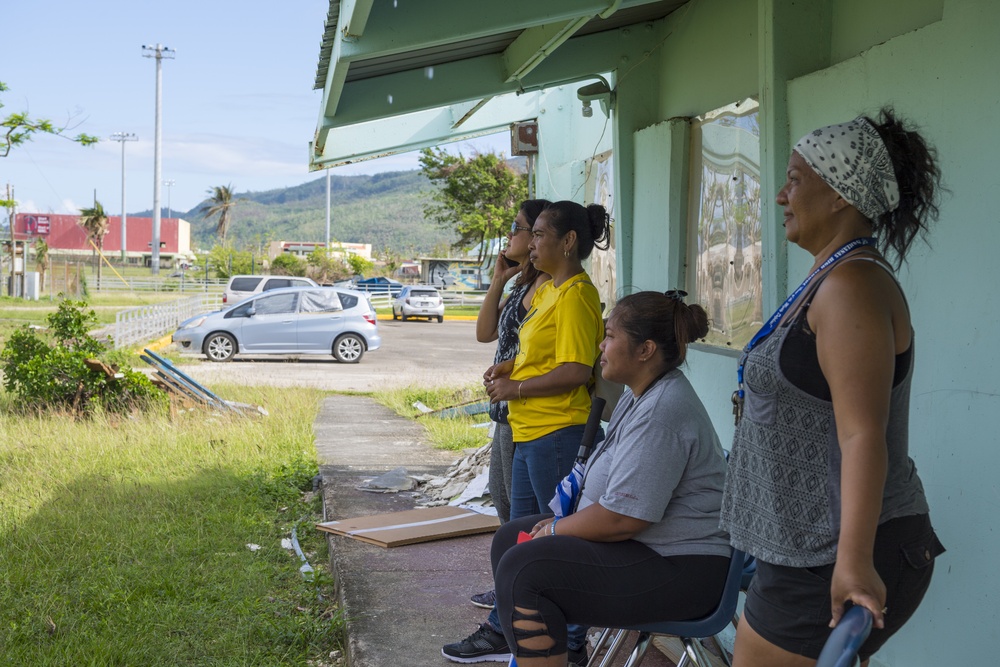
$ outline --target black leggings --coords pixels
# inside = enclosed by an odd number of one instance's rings
[[[536,515],[513,520],[500,527],[492,542],[491,558],[496,588],[496,602],[502,628],[509,645],[518,657],[544,657],[567,653],[567,623],[607,627],[621,627],[644,623],[701,618],[714,609],[721,598],[730,558],[722,556],[689,555],[663,557],[642,543],[633,540],[605,543],[558,535],[516,544],[518,531],[529,532],[536,522],[552,515]],[[542,651],[523,648],[516,640],[547,634],[553,641],[552,647]],[[543,623],[546,629],[539,632],[513,628],[514,622],[519,619]],[[517,614],[515,606],[534,613]]]

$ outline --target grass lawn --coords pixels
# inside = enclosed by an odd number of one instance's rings
[[[427,431],[429,443],[438,448],[456,451],[480,447],[488,441],[488,429],[481,426],[490,422],[487,413],[476,415],[462,415],[446,418],[441,418],[431,415],[423,416],[422,412],[412,405],[418,400],[432,410],[436,410],[487,398],[480,385],[473,384],[460,389],[428,388],[415,386],[374,392],[372,398],[404,417],[418,419]]]
[[[325,539],[311,527],[318,514],[320,500],[303,495],[317,471],[312,428],[322,394],[316,390],[214,386],[224,398],[266,406],[271,416],[246,418],[217,415],[203,410],[127,419],[75,421],[68,417],[33,417],[12,415],[10,397],[0,392],[0,563],[4,581],[0,591],[0,650],[5,664],[43,666],[84,665],[304,665],[340,647],[342,623],[334,606]],[[300,544],[319,575],[307,582],[299,572],[300,559],[280,544],[297,524]]]

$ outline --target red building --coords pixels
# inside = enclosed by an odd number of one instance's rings
[[[93,251],[83,227],[79,225],[79,215],[19,213],[15,215],[14,230],[14,240],[32,242],[38,238],[44,239],[52,252],[60,254],[73,254],[90,255]],[[161,244],[160,256],[162,261],[170,261],[179,255],[186,257],[191,254],[190,237],[190,222],[176,218],[161,218],[160,240]],[[148,217],[136,217],[128,216],[126,222],[126,256],[133,262],[149,263],[151,257],[152,219]],[[121,249],[121,216],[108,216],[108,231],[103,240],[103,253],[110,257],[119,257]]]

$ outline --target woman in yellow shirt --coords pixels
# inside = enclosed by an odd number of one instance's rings
[[[548,204],[535,220],[528,256],[534,268],[552,277],[538,288],[519,330],[519,348],[514,360],[492,366],[483,377],[491,402],[507,401],[515,446],[511,481],[510,520],[540,513],[554,495],[557,484],[569,473],[578,451],[591,405],[589,389],[604,332],[600,298],[582,265],[594,248],[608,249],[610,241],[610,217],[602,205],[583,206],[568,200]],[[444,646],[442,653],[447,659],[461,663],[506,659],[510,652],[494,608],[486,624],[465,640]],[[575,663],[586,664],[585,627],[572,625],[568,630],[567,645]]]
[[[537,269],[550,275],[552,279],[539,287],[519,331],[519,348],[511,369],[509,364],[497,366],[487,374],[486,387],[492,401],[507,400],[509,405],[509,419],[515,444],[511,496],[511,519],[540,512],[553,496],[556,485],[569,471],[575,458],[590,409],[589,385],[604,332],[599,294],[581,265],[595,247],[607,249],[610,235],[608,212],[600,205],[582,206],[572,201],[559,201],[548,205],[536,219],[529,248],[529,259]]]

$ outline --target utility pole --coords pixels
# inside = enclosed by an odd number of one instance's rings
[[[331,230],[331,171],[328,167],[326,170],[326,220],[325,251],[325,255],[328,259],[330,256]]]
[[[142,45],[143,57],[155,58],[156,62],[155,128],[154,149],[154,180],[152,237],[151,246],[151,273],[155,275],[159,274],[161,213],[160,206],[161,156],[162,131],[161,127],[162,105],[161,99],[162,85],[162,60],[166,58],[171,59],[175,58],[175,51],[158,43],[154,45]]]
[[[171,179],[163,181],[163,185],[167,188],[168,200],[168,213],[167,217],[170,218],[172,217],[171,200],[171,186],[175,185],[175,181]]]
[[[8,223],[10,235],[10,287],[8,292],[10,296],[15,296],[15,275],[16,253],[16,246],[14,226],[15,218],[15,211],[14,192],[9,182],[6,187],[6,198],[8,209]]]
[[[121,169],[122,175],[121,198],[121,259],[124,265],[127,258],[126,250],[127,246],[127,237],[126,226],[127,222],[126,201],[126,177],[125,142],[133,141],[137,141],[137,135],[133,133],[117,132],[110,135],[110,140],[120,142],[122,150]]]

